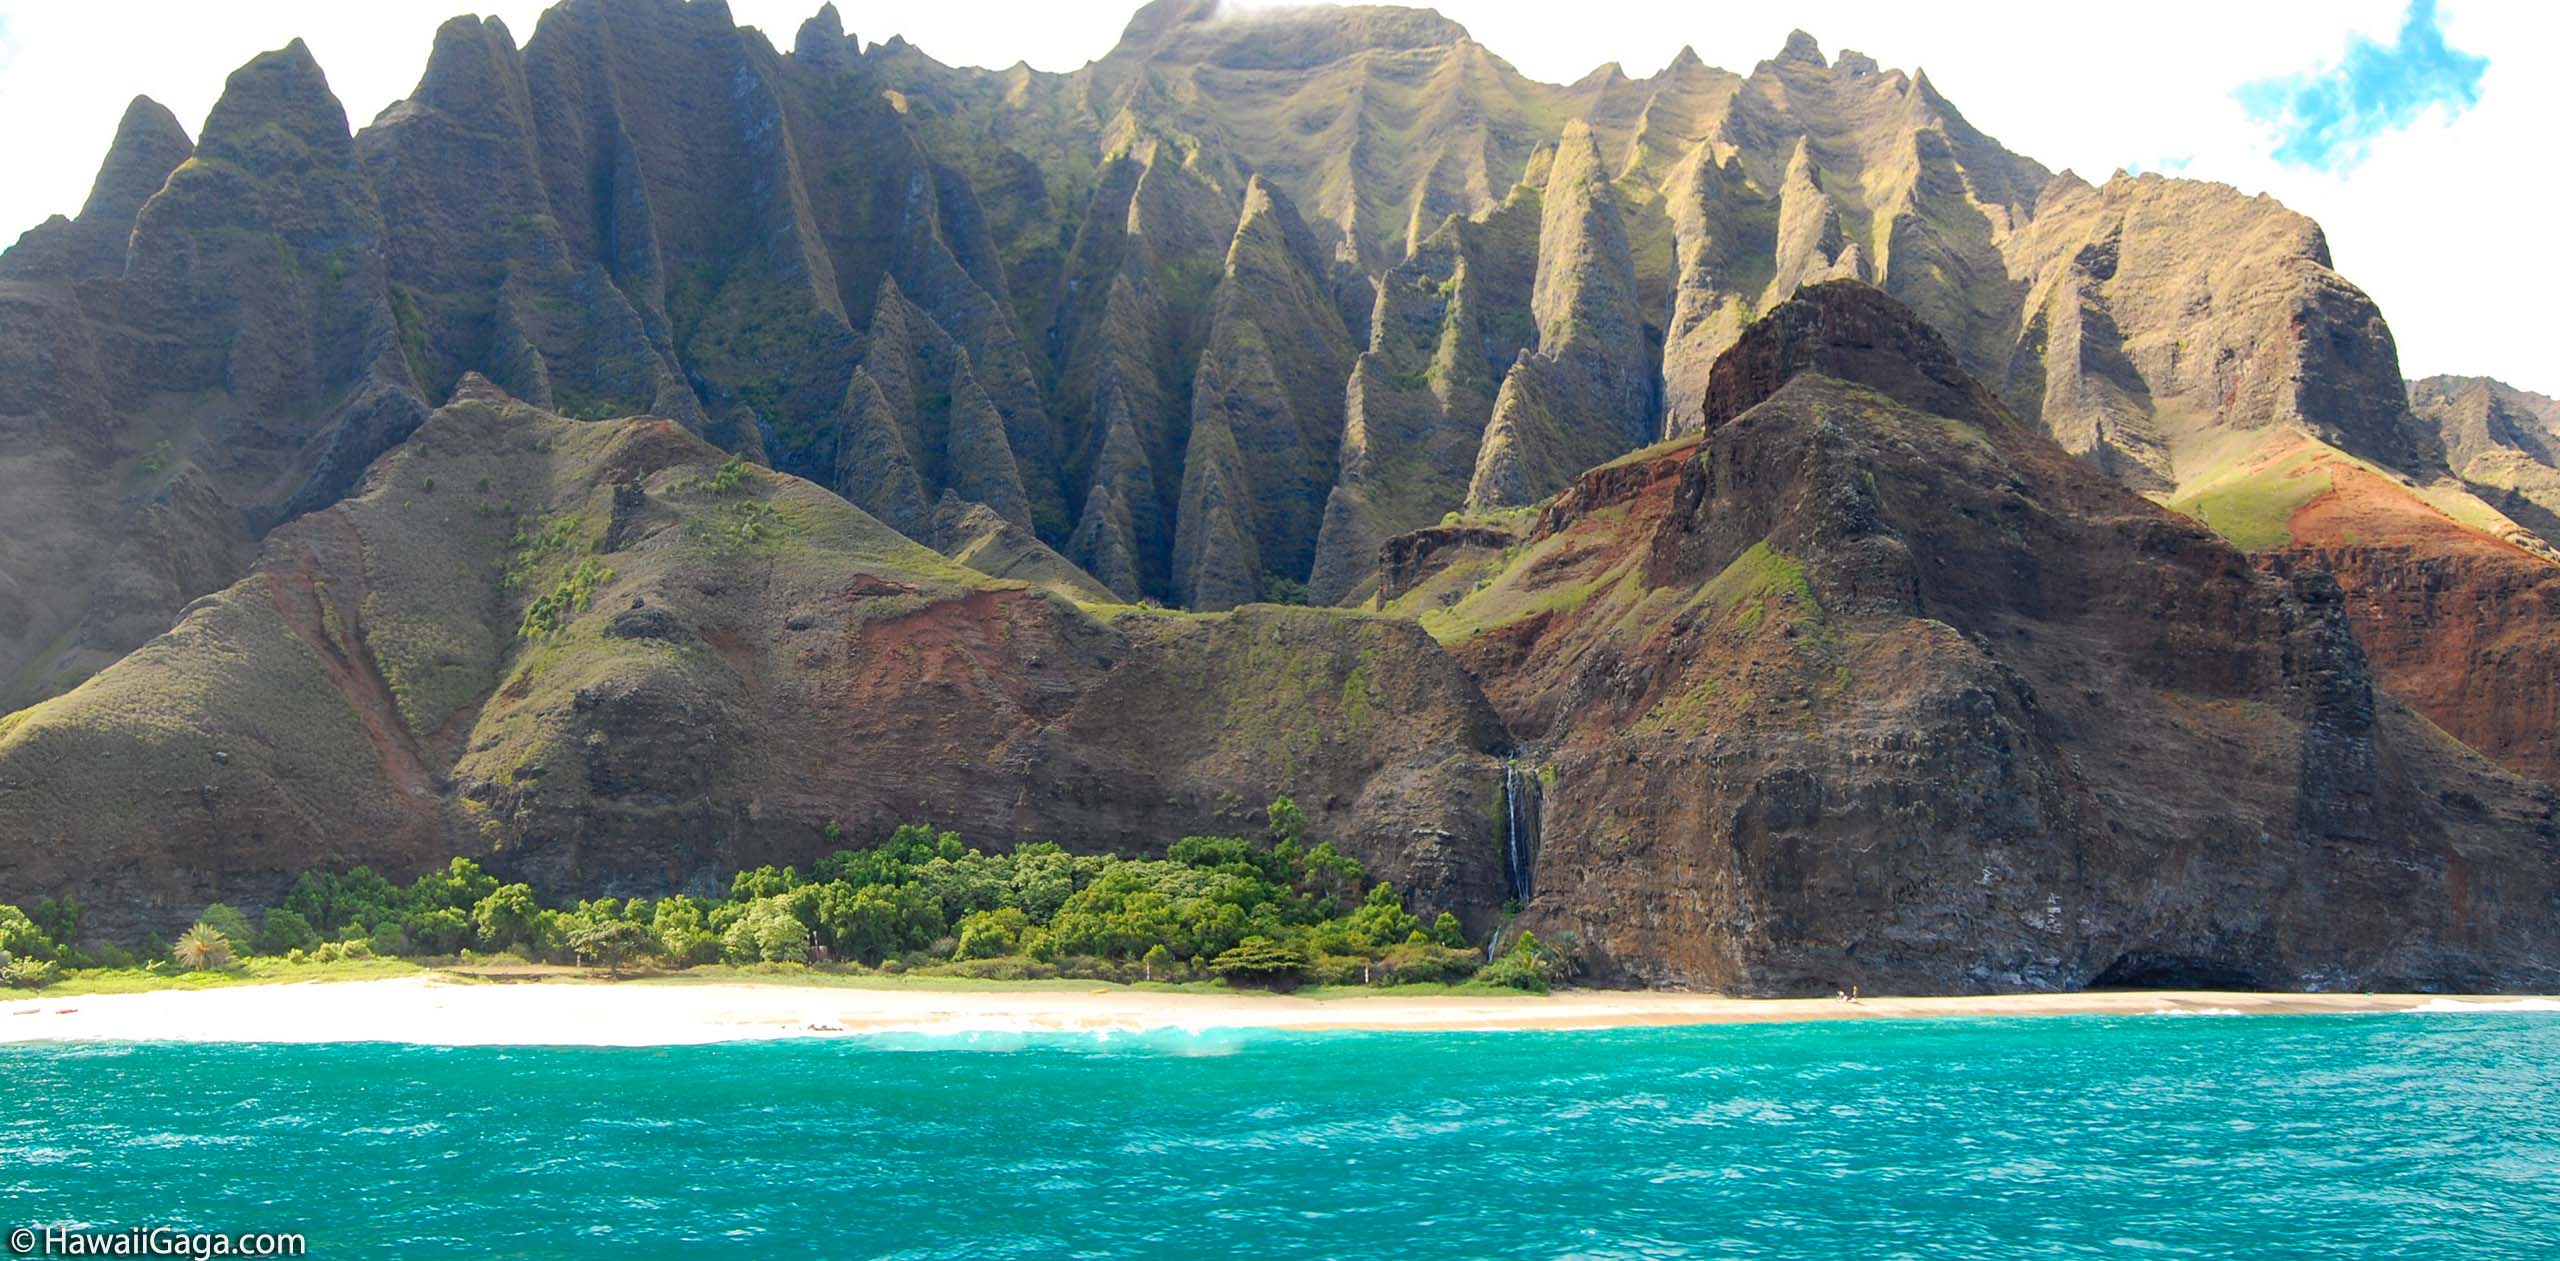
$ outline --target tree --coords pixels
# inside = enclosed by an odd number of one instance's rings
[[[261,928],[256,938],[256,947],[261,954],[284,955],[295,950],[307,951],[316,947],[320,941],[318,933],[304,916],[290,909],[279,907],[267,911],[263,917]]]
[[[408,905],[413,910],[422,912],[448,908],[468,914],[481,900],[495,891],[499,882],[486,874],[471,859],[456,857],[444,869],[420,876],[411,886],[407,895]]]
[[[709,930],[702,907],[688,896],[677,895],[662,900],[654,907],[650,926],[664,956],[676,966],[691,966],[713,962],[720,957],[721,942],[718,935]]]
[[[1310,964],[1309,956],[1299,947],[1259,935],[1247,937],[1235,947],[1220,954],[1208,963],[1208,970],[1233,985],[1261,985],[1276,988],[1287,988],[1303,978]]]
[[[743,964],[762,962],[806,962],[810,941],[809,931],[780,896],[756,900],[728,928],[722,939],[722,954],[729,962]]]
[[[401,893],[384,878],[361,865],[339,877],[313,871],[300,876],[282,904],[300,914],[325,938],[337,939],[349,925],[359,923],[371,925],[393,915],[395,906],[402,900]]]
[[[15,905],[0,904],[0,952],[24,959],[53,959],[60,953],[56,941]]]
[[[1406,910],[1390,883],[1381,882],[1372,889],[1362,906],[1350,914],[1344,922],[1351,930],[1371,943],[1382,946],[1403,942],[1421,929],[1421,921]]]
[[[837,882],[819,888],[818,918],[833,949],[841,956],[875,964],[892,955],[923,945],[941,934],[943,925],[939,904],[914,885],[854,887]]]
[[[232,946],[223,933],[207,924],[198,922],[179,937],[173,947],[172,958],[183,968],[196,971],[217,970],[228,967],[232,959]]]
[[[60,946],[71,946],[79,941],[82,907],[76,896],[66,894],[60,898],[48,897],[41,898],[27,916],[42,933]]]
[[[413,914],[403,925],[409,947],[420,954],[433,955],[455,954],[470,945],[474,936],[474,927],[468,910],[448,906]]]
[[[655,950],[659,944],[647,929],[629,920],[606,920],[576,931],[569,935],[568,943],[572,949],[610,971],[617,972],[633,957]]]
[[[1161,941],[1149,948],[1142,960],[1145,979],[1152,981],[1158,979],[1159,973],[1170,970],[1173,955]]]
[[[1299,884],[1316,897],[1330,901],[1337,906],[1346,905],[1356,898],[1367,874],[1363,866],[1354,859],[1342,854],[1329,841],[1318,844],[1300,860]]]
[[[731,900],[741,902],[748,902],[785,893],[800,886],[802,881],[793,867],[784,867],[778,871],[769,864],[755,869],[741,871],[732,878]]]
[[[1266,808],[1269,832],[1275,846],[1301,842],[1305,828],[1305,816],[1291,797],[1283,796],[1274,799]]]
[[[1431,937],[1444,947],[1461,948],[1467,945],[1463,928],[1453,913],[1444,910],[1440,912],[1431,929]]]
[[[236,908],[218,902],[206,906],[197,918],[197,923],[211,927],[237,948],[244,951],[253,948],[256,933],[246,914]]]
[[[517,883],[498,887],[478,902],[473,909],[472,920],[483,949],[498,950],[529,946],[538,940],[541,910],[528,885]]]
[[[1018,908],[1005,907],[995,910],[972,913],[961,920],[958,933],[956,957],[963,960],[998,958],[1016,953],[1020,947],[1022,935],[1031,927],[1029,917]]]

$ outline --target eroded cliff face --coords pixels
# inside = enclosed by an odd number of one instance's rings
[[[2376,688],[2336,583],[2322,572],[2269,575],[2222,541],[2096,474],[1966,378],[1954,349],[1872,289],[1835,283],[1806,291],[1749,332],[1708,382],[1707,430],[1593,471],[1548,507],[1521,546],[1484,559],[1460,597],[1421,616],[1474,670],[1542,770],[1532,928],[1579,933],[1624,978],[1758,993],[2043,988],[2098,984],[2461,985],[2554,967],[2554,795],[2502,774]]]
[[[461,852],[560,892],[700,887],[743,865],[805,861],[854,837],[929,818],[991,845],[1054,838],[1089,850],[1157,848],[1184,834],[1239,830],[1271,796],[1293,794],[1336,842],[1426,905],[1475,913],[1499,902],[1499,723],[1472,679],[1420,629],[1405,619],[1263,606],[1215,617],[1080,605],[1035,582],[994,579],[903,538],[822,488],[786,475],[722,468],[721,453],[666,419],[573,423],[472,379],[349,499],[276,531],[249,576],[193,605],[177,627],[69,694],[8,716],[0,737],[0,889],[77,893],[106,932],[168,930],[212,898],[264,904],[300,869],[366,863],[404,873]]]
[[[1373,7],[1234,12],[1197,0],[1149,4],[1106,58],[1070,75],[946,68],[898,39],[864,46],[825,8],[782,49],[711,2],[567,0],[522,40],[496,20],[458,19],[440,30],[416,92],[352,136],[317,67],[297,45],[246,67],[196,145],[163,109],[138,101],[80,218],[39,227],[0,266],[15,420],[0,470],[14,492],[0,574],[20,595],[0,626],[0,705],[51,696],[166,626],[184,601],[230,581],[272,524],[331,502],[469,371],[572,418],[661,415],[755,461],[823,484],[919,540],[947,493],[1016,524],[1119,596],[1214,609],[1303,588],[1319,603],[1368,595],[1380,543],[1449,514],[1533,505],[1595,463],[1694,424],[1709,365],[1746,325],[1807,282],[1871,281],[1936,325],[1967,369],[2105,468],[2147,489],[2174,489],[2224,468],[2233,447],[2211,435],[2299,427],[2367,459],[2441,464],[2425,426],[2404,423],[2386,331],[2364,297],[2330,271],[2317,228],[2268,201],[2157,177],[2091,186],[2004,151],[1921,79],[1796,38],[1745,75],[1685,55],[1642,81],[1607,66],[1573,85],[1536,84],[1435,13]]]
[[[2555,547],[2560,547],[2560,401],[2483,378],[2436,377],[2410,383],[2408,396],[2419,423],[2432,428],[2445,454],[2447,465],[2472,491]]]
[[[1583,934],[1607,977],[1767,992],[2168,983],[2553,985],[2553,796],[2555,762],[2551,405],[2485,381],[2401,382],[2388,330],[2305,218],[2215,185],[2051,173],[1982,135],[1927,82],[1797,37],[1744,75],[1683,55],[1655,77],[1532,83],[1438,14],[1380,7],[1231,12],[1208,0],[1151,3],[1106,58],[1070,75],[946,68],[898,39],[864,46],[825,8],[782,50],[707,1],[567,0],[522,42],[494,19],[447,23],[414,95],[355,133],[300,44],[244,66],[196,138],[147,100],[129,111],[82,215],[38,226],[0,261],[0,899],[77,891],[110,928],[167,929],[212,897],[258,903],[296,869],[363,862],[403,872],[466,852],[560,890],[657,892],[923,817],[1006,841],[1128,848],[1235,826],[1280,792],[1407,894],[1486,927],[1517,888],[1502,853],[1511,815],[1530,820],[1532,926]]]
[[[359,173],[345,121],[306,50],[298,43],[236,71],[194,146],[163,108],[138,100],[129,111],[80,220],[46,223],[0,259],[0,532],[0,567],[12,596],[0,616],[0,706],[12,707],[61,690],[165,629],[186,600],[234,578],[268,525],[344,495],[370,461],[412,430],[426,407],[401,355],[381,254],[382,222]]]

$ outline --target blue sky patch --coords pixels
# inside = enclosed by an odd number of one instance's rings
[[[2315,70],[2243,84],[2235,94],[2250,118],[2270,126],[2277,141],[2272,155],[2283,164],[2317,170],[2344,172],[2362,161],[2376,136],[2407,127],[2424,110],[2437,105],[2456,116],[2475,104],[2489,58],[2448,47],[2441,28],[2435,0],[2413,0],[2394,42],[2388,46],[2354,35],[2340,61]]]

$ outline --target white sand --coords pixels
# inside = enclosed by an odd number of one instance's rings
[[[462,983],[426,974],[368,981],[253,985],[112,995],[11,995],[0,999],[0,1043],[66,1040],[253,1042],[383,1041],[418,1044],[648,1046],[889,1032],[929,1033],[1273,1029],[1466,1030],[1552,1029],[1965,1015],[2302,1013],[2306,1012],[2560,1010],[2560,1000],[2390,995],[2133,992],[1969,997],[1770,1000],[1652,992],[1582,991],[1546,997],[1363,996],[1320,1000],[1252,994],[1212,995],[1125,990],[950,990],[746,984]]]

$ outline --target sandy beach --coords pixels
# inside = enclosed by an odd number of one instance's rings
[[[2428,1011],[2560,1010],[2560,1000],[2527,997],[2189,992],[2124,992],[1951,997],[1870,997],[1851,1005],[1832,999],[1741,999],[1686,993],[1578,991],[1544,997],[1364,996],[1321,999],[1128,990],[946,990],[737,983],[667,984],[552,981],[535,984],[470,984],[430,974],[353,982],[287,983],[110,995],[12,995],[0,1002],[0,1043],[55,1041],[329,1042],[374,1041],[435,1045],[663,1046],[761,1039],[897,1034],[1192,1031],[1251,1029],[1424,1031],[1575,1029],[1848,1019],[2086,1014],[2257,1014]]]

